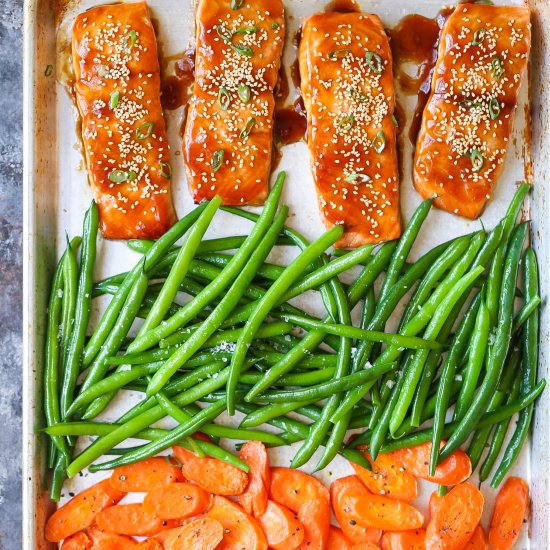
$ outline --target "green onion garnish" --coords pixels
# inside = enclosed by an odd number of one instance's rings
[[[118,106],[119,102],[119,98],[120,94],[118,90],[117,91],[113,91],[110,95],[109,105],[111,109],[114,109]]]
[[[136,129],[136,139],[141,140],[147,139],[148,138],[152,135],[152,131],[154,126],[154,122],[150,121],[142,124]]]
[[[496,79],[500,79],[504,73],[504,69],[503,64],[500,58],[501,57],[495,56],[492,61],[491,64],[492,68],[492,72]]]
[[[160,174],[167,179],[171,179],[172,175],[172,169],[170,163],[169,163],[165,161],[160,161],[159,165],[160,167]]]
[[[346,116],[339,122],[338,127],[338,131],[341,133],[348,133],[353,127],[355,123],[355,118],[353,115],[349,115],[347,116]]]
[[[245,126],[238,136],[242,139],[243,139],[247,138],[251,132],[256,122],[255,118],[251,117],[247,120],[247,121]]]
[[[232,49],[241,55],[249,58],[253,57],[254,53],[251,47],[247,45],[239,44],[231,44]]]
[[[97,71],[97,76],[101,78],[102,78],[106,77],[109,73],[109,67],[105,65],[99,65]]]
[[[244,2],[244,0],[232,0],[231,4],[231,8],[234,10],[240,9],[242,6]]]
[[[478,150],[480,149],[474,148],[476,149],[473,149],[470,155],[471,162],[472,166],[472,170],[477,173],[482,168],[484,160],[482,153]]]
[[[331,60],[345,58],[348,53],[352,53],[350,49],[336,49],[338,50],[333,50],[329,52],[327,57]]]
[[[374,149],[376,153],[381,154],[385,148],[386,144],[386,140],[384,132],[381,129],[376,135],[372,143]]]
[[[378,75],[382,74],[383,70],[383,62],[381,57],[377,54],[371,51],[367,51],[365,55],[366,61],[368,65],[374,73]]]
[[[108,177],[111,182],[116,183],[122,183],[128,181],[130,178],[130,172],[118,169],[115,169],[110,172]],[[131,179],[135,179],[136,175]],[[131,173],[135,174],[135,172]]]
[[[235,32],[234,30],[234,34],[240,34],[238,35],[247,34],[253,34],[257,32],[259,27],[255,26],[245,26],[243,27],[239,27]]]
[[[356,88],[351,88],[347,90],[348,95],[355,101],[359,102],[360,103],[366,103],[368,100],[368,96]]]
[[[399,126],[397,119],[395,116],[395,115],[392,114],[391,117],[392,122],[395,128],[398,128]]]
[[[231,103],[231,99],[230,95],[228,91],[225,87],[221,87],[218,93],[218,99],[217,97],[218,104],[222,110],[222,111],[226,111]]]
[[[212,157],[212,159],[211,163],[213,172],[217,172],[221,167],[223,163],[224,155],[224,150],[222,149],[218,149],[220,150],[215,151]]]
[[[46,67],[45,71],[44,73],[46,77],[48,77],[52,75],[53,71],[53,65],[49,64]]]
[[[136,43],[137,39],[137,34],[135,30],[130,30],[124,39],[124,49],[125,53],[129,53],[132,50]]]
[[[467,99],[468,100],[463,100],[458,104],[462,107],[469,109],[480,107],[483,105],[480,101],[471,100]]]
[[[224,24],[221,24],[216,27],[216,31],[217,33],[223,40],[227,42],[231,42],[233,34],[227,28]]]
[[[250,99],[251,95],[251,91],[249,86],[243,83],[240,83],[238,87],[238,91],[237,91],[239,99],[244,103],[248,103]]]
[[[354,173],[349,174],[345,179],[346,182],[351,183],[357,185],[360,183],[366,183],[370,181],[371,181],[371,177],[366,174],[353,172]]]
[[[489,114],[491,119],[494,120],[498,118],[500,114],[501,110],[501,107],[499,102],[497,98],[492,98],[489,103]]]
[[[472,45],[477,46],[478,46],[485,40],[486,36],[486,29],[482,27],[482,28],[478,29],[474,34],[472,42]]]
[[[127,172],[128,176],[128,181],[132,181],[136,179],[137,177],[137,173],[133,171],[129,171]]]
[[[280,27],[279,23],[275,22],[273,24],[272,22],[271,28],[275,30],[279,28]]]

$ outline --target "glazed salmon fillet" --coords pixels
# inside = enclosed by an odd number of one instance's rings
[[[317,192],[320,211],[326,227],[341,224],[345,227],[344,236],[336,243],[340,248],[352,247],[394,239],[400,236],[399,195],[399,182],[394,111],[395,103],[391,53],[388,38],[378,16],[361,13],[324,13],[311,16],[304,22],[299,49],[299,59],[302,95],[306,109],[308,125],[307,140],[310,152],[310,164]]]
[[[79,15],[76,19],[73,30],[72,47],[75,75],[74,91],[82,122],[82,136],[89,179],[99,210],[101,231],[106,238],[119,239],[142,238],[158,238],[176,221],[171,195],[171,170],[169,152],[160,100],[160,78],[155,35],[146,4],[135,3],[99,6]]]
[[[196,43],[195,80],[184,133],[183,150],[188,186],[196,203],[218,194],[225,205],[261,204],[267,196],[271,165],[274,100],[274,89],[277,82],[284,37],[284,14],[281,0],[199,0],[196,12]]]
[[[527,64],[530,46],[530,15],[528,7],[511,7],[474,4],[464,4],[458,6],[445,24],[441,32],[438,55],[432,81],[432,91],[424,111],[422,123],[416,146],[414,170],[414,185],[424,198],[437,196],[435,204],[440,208],[471,219],[477,218],[482,212],[501,173],[512,128],[519,90]]]

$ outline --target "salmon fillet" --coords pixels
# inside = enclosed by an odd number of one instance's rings
[[[528,7],[516,7],[475,4],[464,4],[458,6],[445,24],[441,32],[438,55],[432,81],[432,91],[424,111],[422,123],[416,146],[414,169],[414,185],[423,198],[438,196],[434,203],[440,208],[471,219],[477,218],[482,212],[501,173],[512,128],[518,94],[527,63],[530,46],[530,16]]]
[[[400,236],[401,230],[399,211],[399,182],[394,111],[395,105],[391,50],[383,25],[377,16],[363,13],[324,13],[311,16],[304,22],[299,49],[299,59],[302,95],[307,113],[308,128],[307,139],[310,152],[310,162],[317,193],[321,215],[326,226],[345,225],[345,234],[335,245],[339,247],[352,247],[394,239]]]

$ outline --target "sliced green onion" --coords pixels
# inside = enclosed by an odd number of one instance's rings
[[[98,66],[97,73],[98,77],[102,78],[106,77],[109,73],[109,67],[106,65],[102,64]]]
[[[132,181],[136,179],[137,177],[137,173],[131,170],[127,172],[128,177],[127,179],[128,181]]]
[[[118,106],[120,93],[117,89],[116,91],[113,91],[110,95],[109,105],[111,109],[115,109]]]
[[[502,61],[499,56],[495,56],[492,61],[491,64],[492,68],[492,72],[496,79],[500,79],[502,76],[504,72],[504,67]]]
[[[254,53],[251,47],[247,45],[239,44],[231,44],[232,49],[236,52],[243,56],[251,58],[252,56],[253,58]]]
[[[230,105],[231,103],[231,97],[228,91],[225,87],[222,86],[219,91],[218,94],[218,99],[217,97],[218,104],[222,110],[222,111],[226,111]]]
[[[243,83],[240,83],[238,87],[238,91],[237,91],[239,99],[244,103],[248,103],[250,99],[251,95],[251,91],[249,86]]]
[[[44,73],[46,77],[48,77],[52,75],[53,71],[53,65],[49,64],[46,67],[45,71]]]
[[[499,102],[497,98],[492,98],[489,103],[489,114],[491,119],[494,120],[498,118],[500,114],[501,110],[501,107]]]
[[[245,34],[253,34],[257,32],[259,27],[255,26],[242,26],[244,27],[240,27],[233,33],[241,35]]]
[[[392,114],[391,117],[392,122],[395,128],[398,128],[399,126],[397,119],[395,116],[395,115]]]
[[[152,134],[153,129],[154,125],[154,122],[150,121],[142,124],[136,129],[136,139],[141,140],[143,140],[149,138]]]
[[[381,129],[376,135],[372,143],[374,149],[376,153],[380,154],[384,151],[386,144],[386,140],[384,132]]]
[[[485,40],[487,31],[484,27],[481,28],[475,31],[472,42],[472,45],[477,46],[478,46]]]
[[[272,22],[271,28],[275,30],[279,28],[280,27],[279,23],[275,22],[273,24]]]
[[[366,174],[353,172],[354,173],[349,174],[345,179],[346,182],[355,184],[356,186],[360,183],[368,183],[372,178]]]
[[[484,160],[482,153],[478,150],[480,149],[474,148],[476,149],[473,149],[470,155],[471,162],[472,166],[472,170],[477,173],[482,168]]]
[[[224,24],[221,24],[216,27],[216,31],[217,33],[223,40],[227,42],[231,42],[233,34],[227,28]]]
[[[331,60],[345,58],[348,53],[352,53],[350,49],[337,49],[329,52],[327,57]]]
[[[373,72],[378,75],[382,74],[384,68],[382,58],[376,53],[371,51],[367,51],[365,55],[366,61],[368,65]]]
[[[249,136],[256,122],[255,118],[251,117],[247,120],[247,121],[245,126],[241,132],[240,131],[239,138],[244,139]]]
[[[240,9],[242,6],[244,2],[244,0],[232,0],[231,4],[231,8],[234,10]]]
[[[338,129],[339,133],[348,133],[352,129],[355,124],[355,119],[354,115],[349,115],[347,116],[346,116],[340,121],[338,125]]]
[[[467,99],[468,100],[463,100],[458,104],[462,107],[470,109],[480,107],[483,105],[480,101],[471,100]]]
[[[169,163],[165,161],[161,161],[159,164],[160,168],[160,174],[167,179],[171,179],[172,175],[172,169],[170,163]]]
[[[211,162],[213,172],[217,172],[221,167],[223,163],[224,157],[224,149],[220,149],[214,152],[212,159],[212,164]]]
[[[115,169],[110,172],[108,177],[111,182],[116,183],[121,183],[125,182],[129,180],[129,172],[123,170],[117,169]]]
[[[124,49],[125,53],[129,53],[132,50],[136,43],[137,39],[137,34],[135,30],[130,30],[124,39]]]
[[[351,88],[347,90],[348,95],[355,101],[356,101],[360,103],[364,103],[368,101],[368,96],[356,88]]]

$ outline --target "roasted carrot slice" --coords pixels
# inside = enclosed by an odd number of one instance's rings
[[[271,498],[296,513],[299,520],[304,526],[305,534],[303,541],[299,548],[312,550],[325,548],[328,535],[330,520],[330,500],[329,493],[325,486],[314,477],[297,470],[286,468],[272,468],[270,494]]]
[[[161,519],[169,520],[170,519],[185,518],[206,512],[211,502],[211,495],[196,485],[189,483],[171,483],[164,485],[160,485],[147,494],[143,501],[143,509],[147,514],[154,515]]]
[[[69,537],[69,536],[90,526],[93,522],[96,516],[100,511],[117,503],[126,495],[110,486],[109,480],[105,479],[80,493],[67,503],[56,511],[48,520],[45,529],[45,536],[48,541],[53,542],[58,542]]]
[[[168,530],[155,535],[155,540],[159,541],[163,546],[164,550],[213,550],[221,547],[219,545],[222,541],[224,534],[222,524],[218,521],[207,517],[203,517],[191,521],[178,528]]]
[[[346,536],[340,528],[331,525],[329,529],[329,535],[327,543],[327,550],[352,550],[353,544]]]
[[[108,508],[99,513],[96,517],[97,526],[102,530],[124,535],[135,536],[150,536],[164,529],[172,527],[176,527],[179,523],[172,521],[163,520],[156,515],[145,512],[141,503],[128,504],[120,505]]]
[[[258,441],[251,441],[244,444],[239,453],[239,458],[245,462],[250,466],[250,470],[248,474],[248,484],[244,493],[239,496],[239,502],[246,512],[257,517],[265,513],[268,505],[269,490],[271,478],[268,455],[264,444]]]
[[[142,541],[136,546],[136,550],[163,550],[163,545],[159,542],[153,538],[149,538]]]
[[[472,536],[474,531],[478,524],[482,515],[484,500],[483,496],[479,490],[469,483],[463,483],[456,486],[437,503],[435,512],[426,529],[426,550],[461,550]]]
[[[248,550],[267,550],[268,546],[265,534],[257,520],[243,510],[239,505],[228,499],[221,496],[214,496],[212,505],[207,514],[210,518],[218,521],[222,524],[224,533],[222,543],[216,548],[219,550],[240,550],[244,548]]]
[[[472,536],[468,542],[464,547],[464,550],[488,550],[489,547],[485,533],[482,527],[479,524],[475,529]]]
[[[392,532],[389,531],[384,533],[382,537],[382,550],[425,550],[425,535],[426,533],[424,529],[415,530]]]
[[[394,460],[390,453],[378,455],[377,459],[374,461],[368,452],[363,451],[363,453],[370,463],[372,467],[372,472],[359,465],[351,463],[357,475],[372,493],[387,496],[391,498],[408,502],[417,497],[417,483],[415,477],[404,468],[400,462]]]
[[[110,480],[111,486],[119,491],[130,492],[149,492],[157,486],[175,482],[184,481],[184,477],[180,469],[173,460],[166,457],[157,457],[148,459],[129,465],[117,467],[113,471]]]
[[[364,542],[360,543],[353,544],[353,545],[350,550],[379,550],[380,548],[379,546],[373,543],[369,542]]]
[[[400,463],[412,475],[441,485],[450,486],[459,484],[466,480],[470,477],[472,471],[471,462],[467,454],[460,449],[454,452],[437,466],[434,477],[429,475],[429,467],[431,447],[431,442],[403,449],[390,453],[393,458]]]
[[[173,447],[175,455],[182,464],[182,471],[183,475],[187,480],[192,481],[208,492],[218,495],[241,495],[245,490],[248,483],[248,474],[237,468],[220,460],[210,457],[200,458],[191,452],[181,447]]]
[[[334,481],[331,486],[331,499],[335,514],[343,530],[355,542],[363,542],[354,540],[347,532],[347,525],[364,527],[365,529],[400,530],[417,529],[423,526],[424,517],[420,512],[409,504],[382,496],[372,494],[357,476],[349,476]],[[366,540],[365,542],[377,542],[370,540]]]
[[[434,516],[440,504],[443,497],[439,495],[437,491],[433,491],[430,496],[428,507],[430,517]]]
[[[497,495],[489,532],[489,542],[492,548],[496,550],[505,550],[512,547],[519,536],[524,519],[527,511],[529,500],[529,492],[527,483],[519,477],[510,477],[506,481]]]
[[[265,513],[256,518],[260,524],[265,534],[269,548],[276,550],[292,550],[298,547],[302,543],[304,536],[304,527],[292,511],[272,500],[268,500]]]
[[[92,548],[93,542],[89,535],[84,531],[79,531],[64,540],[61,549],[64,550],[89,550]]]
[[[97,528],[92,528],[87,531],[93,543],[92,550],[122,550],[135,549],[137,542],[133,539],[127,536],[102,530]]]

